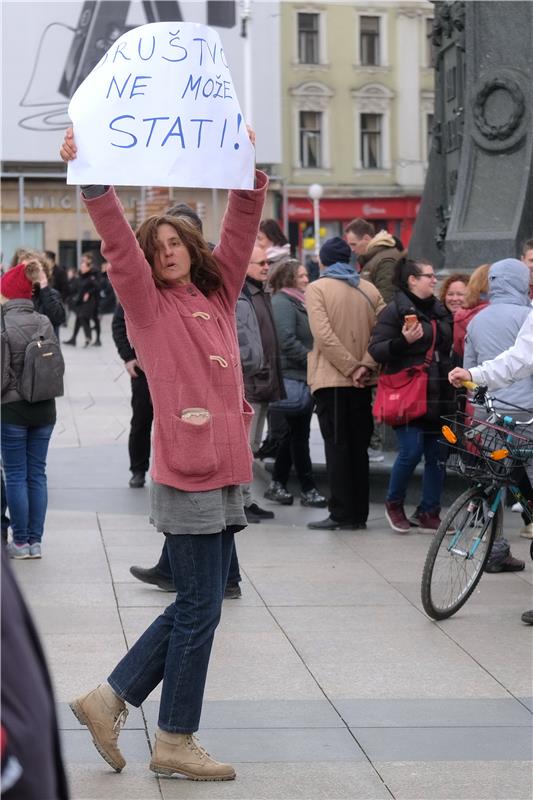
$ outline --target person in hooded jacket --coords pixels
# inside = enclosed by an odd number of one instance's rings
[[[451,365],[452,316],[434,294],[437,279],[432,264],[403,258],[395,265],[394,280],[397,290],[393,299],[382,312],[372,333],[368,351],[375,361],[382,364],[385,374],[393,374],[422,363],[433,341],[433,321],[436,331],[434,355],[429,369],[426,414],[405,425],[395,426],[399,452],[392,469],[386,500],[386,516],[393,530],[405,534],[412,527],[433,531],[440,525],[440,500],[445,475],[443,447],[440,443],[440,416],[454,411],[454,395],[446,380]],[[424,471],[421,501],[410,523],[405,513],[404,504],[409,480],[424,455]],[[404,317],[416,315],[416,324],[410,327]]]
[[[360,255],[358,259],[362,269],[362,277],[367,279],[376,286],[386,303],[390,302],[393,298],[395,289],[393,282],[394,269],[397,262],[402,256],[402,252],[399,248],[400,241],[385,230],[381,230],[370,240],[364,253]]]
[[[467,284],[465,294],[461,308],[456,311],[453,321],[453,357],[455,365],[462,365],[467,325],[483,309],[488,305],[488,276],[490,265],[484,264],[477,267],[472,273]]]
[[[467,328],[465,344],[464,367],[468,369],[497,356],[515,343],[519,331],[531,311],[529,295],[529,270],[523,262],[513,258],[509,258],[493,263],[488,273],[488,284],[489,304],[472,319]],[[499,390],[494,401],[495,409],[501,413],[509,412],[517,419],[530,419],[533,402],[533,375]],[[485,570],[489,572],[516,571],[524,568],[524,562],[511,556],[508,543],[500,537],[492,550]],[[523,514],[524,526],[519,533],[525,538],[533,539],[533,523],[528,523],[528,518]],[[519,486],[529,501],[533,499],[533,491],[525,474]],[[476,413],[484,413],[476,406]],[[533,468],[530,475],[533,479]]]
[[[323,530],[350,529],[354,530],[365,529],[369,510],[369,479],[368,448],[373,428],[370,379],[377,363],[366,352],[371,332],[376,322],[376,317],[384,307],[383,299],[374,285],[362,279],[350,263],[351,251],[347,243],[338,236],[325,241],[320,250],[319,257],[323,270],[319,279],[306,288],[306,307],[314,345],[308,356],[308,383],[315,399],[318,419],[324,441],[330,497],[328,504],[329,515],[326,519],[308,523],[308,528]]]

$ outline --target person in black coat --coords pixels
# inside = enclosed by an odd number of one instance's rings
[[[131,477],[128,485],[132,488],[142,488],[145,483],[145,475],[149,467],[151,443],[151,431],[153,419],[153,409],[146,377],[137,360],[136,355],[127,337],[126,325],[123,307],[118,303],[112,322],[112,336],[119,355],[124,362],[125,368],[131,379],[131,399],[132,413],[128,443]]]
[[[305,303],[305,290],[309,282],[307,270],[297,259],[286,259],[274,269],[269,278],[269,285],[273,292],[272,308],[280,350],[282,377],[307,384],[307,356],[314,346]],[[323,508],[328,504],[326,498],[319,493],[314,482],[309,446],[310,427],[313,409],[312,403],[309,408],[296,415],[284,415],[285,431],[279,445],[274,464],[271,483],[263,496],[283,505],[292,505],[294,497],[286,489],[292,465],[294,464],[301,490],[301,505]]]
[[[436,329],[435,348],[428,375],[427,413],[407,424],[395,427],[399,451],[391,473],[386,502],[386,516],[393,530],[406,533],[412,526],[434,531],[440,523],[440,501],[445,472],[444,462],[445,458],[444,449],[440,442],[440,418],[442,414],[452,413],[455,407],[454,394],[446,378],[451,365],[452,316],[434,294],[437,279],[432,265],[424,261],[415,261],[403,258],[396,263],[393,280],[397,289],[393,299],[380,314],[372,334],[368,349],[371,356],[382,365],[385,373],[396,373],[408,367],[422,364],[433,340],[433,321]],[[421,501],[410,523],[405,514],[404,502],[409,480],[424,455],[424,475]]]
[[[41,268],[39,282],[34,284],[32,299],[36,311],[48,317],[54,329],[55,333],[59,340],[59,327],[66,321],[66,314],[61,295],[59,291],[51,286],[51,274],[49,264],[44,258],[38,257]]]
[[[76,320],[74,330],[71,338],[64,341],[64,344],[75,346],[78,333],[82,327],[85,335],[85,347],[89,346],[91,342],[91,329],[90,322],[94,317],[97,311],[98,295],[98,285],[96,276],[93,267],[93,259],[92,254],[86,253],[82,255],[79,272],[79,278],[76,295],[73,302],[74,310],[76,314]]]
[[[62,758],[52,685],[41,645],[31,617],[9,566],[5,546],[1,544],[1,654],[2,687],[1,692],[2,757],[2,800],[68,800],[68,790]]]

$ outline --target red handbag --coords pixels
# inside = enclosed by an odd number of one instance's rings
[[[436,322],[432,320],[433,336],[432,343],[426,354],[422,364],[408,367],[394,374],[381,374],[378,379],[377,389],[373,409],[373,415],[378,423],[385,423],[392,426],[400,426],[425,415],[427,411],[427,396],[429,367],[432,361],[435,347],[436,335]]]

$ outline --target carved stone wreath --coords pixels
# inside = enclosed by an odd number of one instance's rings
[[[505,141],[516,131],[524,115],[525,109],[525,102],[523,93],[518,83],[508,77],[497,77],[486,81],[479,90],[475,98],[473,111],[474,119],[479,131],[490,141],[498,140]],[[507,121],[499,125],[490,124],[485,115],[486,104],[489,96],[498,89],[502,89],[508,93],[512,102],[512,111]]]

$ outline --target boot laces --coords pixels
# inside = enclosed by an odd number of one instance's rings
[[[125,706],[116,716],[113,726],[113,729],[118,737],[119,734],[127,719],[129,711]]]
[[[199,753],[202,759],[210,758],[210,755],[200,743],[198,739],[192,734],[188,738],[188,745],[190,749]]]

